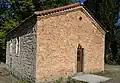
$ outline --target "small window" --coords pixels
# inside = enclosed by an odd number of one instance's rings
[[[10,55],[12,55],[12,39],[10,42]]]
[[[82,20],[82,17],[79,17],[79,20]]]
[[[16,55],[19,56],[20,50],[20,37],[16,37]]]

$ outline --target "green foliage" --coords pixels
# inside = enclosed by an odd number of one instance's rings
[[[9,9],[3,7],[0,12],[0,15],[3,14],[5,15],[5,18],[0,18],[0,22],[3,24],[0,26],[0,61],[6,62],[5,61],[5,38],[6,34],[12,30],[14,28],[23,20],[28,17],[35,11],[34,6],[32,2],[32,0],[17,0],[17,1],[19,4],[18,6],[16,3],[16,0],[10,0],[9,3],[11,4],[11,8]],[[10,13],[11,12],[11,14],[14,14],[14,16],[10,16]],[[15,12],[12,12],[10,11],[14,11]]]
[[[16,83],[31,83],[29,81],[25,80],[18,80],[18,82]]]
[[[114,60],[113,59],[112,53],[110,53],[106,55],[106,64],[116,65],[114,64],[116,64]]]
[[[106,49],[106,53],[109,49],[110,48],[111,48],[112,56],[112,59],[114,59],[113,61],[115,61],[115,59],[114,57],[116,57],[118,48],[115,42],[116,42],[116,34],[115,36],[116,29],[115,25],[116,21],[116,19],[115,19],[117,14],[119,11],[119,3],[118,5],[119,0],[87,0],[86,4],[85,2],[86,7],[90,10],[96,19],[103,25],[104,29],[108,31],[106,34],[106,40],[107,42],[105,46],[107,47]],[[111,56],[109,57],[110,59],[111,57]]]
[[[119,48],[117,53],[116,56],[114,56],[113,58],[112,53],[107,54],[106,57],[106,62],[107,64],[116,65],[120,65],[120,48]]]
[[[98,20],[99,20],[102,25],[108,30],[109,30],[109,31],[115,27],[114,24],[115,26],[115,18],[119,10],[118,4],[118,0],[86,0],[88,1],[84,4],[86,5],[89,10],[90,8],[90,10],[97,19]]]
[[[48,9],[64,5],[72,3],[71,2],[71,0],[36,0],[38,1],[34,0],[9,0],[7,1],[11,4],[11,8],[8,8],[8,9],[5,7],[4,6],[1,10],[0,8],[0,15],[4,14],[5,16],[5,18],[1,19],[0,17],[0,23],[3,23],[0,26],[0,59],[1,59],[0,61],[4,61],[5,63],[5,37],[7,33],[13,29],[23,20],[31,15],[36,11],[34,10],[41,10]],[[13,14],[15,15],[10,16],[10,13]]]
[[[116,64],[119,64],[120,66],[120,47],[118,50],[117,56],[116,54],[115,60]]]
[[[84,81],[80,81],[70,78],[72,77],[68,77],[66,83],[89,83]]]
[[[80,83],[80,81],[77,81],[73,79],[70,77],[67,78],[67,83]]]
[[[63,83],[64,79],[62,77],[60,78],[53,83]]]
[[[35,2],[37,3],[33,2],[35,5],[36,10],[42,10],[54,8],[65,5],[73,3],[72,2],[72,0],[40,0],[40,2],[39,3]]]
[[[5,38],[1,38],[0,41],[0,62],[5,62]],[[0,33],[0,36],[3,36],[4,33]]]

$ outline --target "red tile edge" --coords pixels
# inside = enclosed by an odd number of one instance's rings
[[[60,7],[52,9],[40,11],[35,12],[36,15],[46,15],[58,12],[62,11],[73,8],[80,6],[81,6],[80,3],[74,3],[76,4],[72,4]]]

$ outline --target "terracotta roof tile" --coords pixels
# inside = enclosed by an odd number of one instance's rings
[[[18,28],[21,24],[22,26],[22,23],[26,22],[28,20],[32,17],[37,15],[38,16],[45,15],[52,14],[64,11],[71,9],[77,8],[77,7],[81,6],[82,11],[87,17],[88,15],[88,19],[89,17],[92,22],[93,24],[94,22],[95,27],[96,25],[98,29],[104,34],[106,33],[106,29],[105,31],[101,25],[100,27],[100,23],[94,19],[92,15],[88,12],[88,8],[87,10],[85,6],[80,4],[81,3],[76,3],[74,4],[68,5],[56,8],[47,10],[39,11],[35,12],[34,14],[27,18],[23,21],[15,28],[12,30],[7,34],[6,35],[6,36],[10,34],[12,32],[16,30],[16,28]]]
[[[80,6],[80,3],[74,3],[76,4],[72,4],[60,7],[52,9],[40,11],[35,12],[36,15],[46,15],[59,12],[62,11],[73,8]]]

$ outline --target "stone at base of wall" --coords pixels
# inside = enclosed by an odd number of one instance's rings
[[[105,70],[103,69],[97,69],[97,68],[89,72],[86,73],[94,73],[103,72]]]
[[[54,83],[54,81],[61,79],[59,78],[63,78],[68,79],[66,78],[71,77],[75,75],[75,73],[74,73],[70,75],[58,76],[52,77],[48,79],[40,80],[36,80],[36,83]]]
[[[8,72],[9,71],[12,76],[18,79],[28,81],[30,83],[36,83],[35,80],[35,78],[31,78],[31,79],[24,77],[21,76],[20,73],[19,73],[12,69],[8,66],[7,67]]]
[[[36,83],[53,83],[55,81],[60,79],[61,78],[67,78],[69,76],[64,76],[60,77],[56,77],[52,79],[41,80],[37,80]]]

